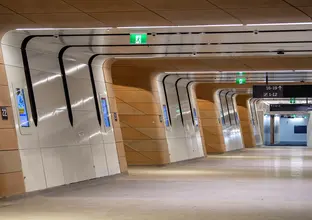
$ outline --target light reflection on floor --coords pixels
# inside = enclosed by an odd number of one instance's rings
[[[302,148],[272,149],[268,148],[262,149],[252,149],[220,155],[213,155],[195,161],[163,167],[132,167],[129,171],[130,176],[122,176],[90,182],[59,189],[23,200],[0,203],[0,219],[9,220],[25,219],[38,220],[99,219],[103,220],[146,219],[156,220],[163,219],[180,219],[239,220],[307,220],[312,220],[312,149]]]

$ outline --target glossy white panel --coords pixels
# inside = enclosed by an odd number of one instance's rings
[[[112,144],[105,144],[105,150],[107,159],[108,169],[109,175],[113,175],[119,173],[120,173],[120,171],[119,162],[117,153],[116,144],[114,143]]]
[[[107,160],[106,153],[105,149],[104,144],[100,144],[96,145],[91,145],[95,169],[96,177],[101,177],[106,176],[109,174],[108,171]]]
[[[63,185],[65,184],[64,176],[63,171],[63,167],[61,157],[61,153],[62,155],[63,151],[62,147],[58,147],[56,148],[48,148],[42,149],[42,155],[45,172],[45,175],[47,183],[47,187],[53,187]]]
[[[181,138],[167,139],[168,143],[169,150],[170,156],[170,162],[176,162],[185,160],[189,157],[186,143],[185,138],[184,136],[183,138]]]
[[[25,150],[20,150],[20,155],[22,164],[22,168],[26,190],[26,192],[41,190],[46,188],[46,184],[44,172],[41,155],[41,150],[39,149],[29,149]]]

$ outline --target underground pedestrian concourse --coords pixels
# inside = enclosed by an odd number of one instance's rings
[[[37,220],[100,219],[177,219],[286,220],[290,219],[307,220],[312,219],[312,144],[310,112],[312,108],[312,23],[311,4],[307,1],[278,1],[274,3],[258,0],[253,2],[216,0],[202,1],[154,1],[148,0],[126,1],[86,1],[82,0],[50,1],[16,1],[0,1],[0,16],[8,20],[1,25],[0,76],[0,219],[8,220],[27,219]]]

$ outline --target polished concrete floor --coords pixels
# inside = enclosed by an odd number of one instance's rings
[[[79,220],[95,219],[108,220],[126,220],[130,219],[141,220],[168,220],[182,219],[225,220],[312,220],[312,149],[297,148],[275,149],[266,148],[264,149],[254,149],[220,155],[216,155],[186,163],[172,165],[165,167],[141,167],[131,168],[128,176],[118,176],[61,188],[21,200],[0,202],[0,219],[7,220],[15,219],[48,220],[66,220],[70,219]]]

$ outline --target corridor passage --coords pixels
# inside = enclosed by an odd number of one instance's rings
[[[305,220],[312,219],[312,149],[306,149],[298,148],[265,148],[253,149],[219,155],[211,155],[204,159],[161,167],[137,167],[129,169],[129,176],[125,175],[91,181],[55,189],[20,200],[0,202],[0,219],[7,220],[15,219],[48,220],[66,220],[70,219],[79,220],[93,219],[110,220],[146,219],[169,220],[179,219],[228,220]]]

